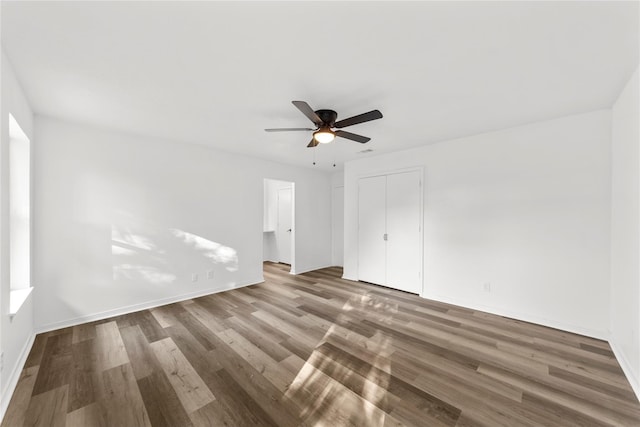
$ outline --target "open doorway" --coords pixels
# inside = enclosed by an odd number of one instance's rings
[[[269,179],[264,179],[264,207],[263,230],[263,261],[269,261],[289,265],[291,271],[295,271],[295,186],[293,182]]]

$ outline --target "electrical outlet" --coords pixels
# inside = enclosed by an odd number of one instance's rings
[[[214,277],[214,270],[208,270],[207,273],[207,279],[213,279]]]
[[[485,282],[483,285],[483,290],[486,292],[491,292],[491,283],[489,282]]]
[[[191,280],[193,282],[197,282],[198,280],[198,274],[196,273],[192,273]]]

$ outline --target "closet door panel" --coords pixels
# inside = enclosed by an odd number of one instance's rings
[[[386,228],[388,236],[387,245],[387,269],[386,274],[387,286],[413,293],[421,293],[422,248],[421,235],[421,201],[420,172],[416,171],[387,175],[386,213]]]
[[[382,285],[386,285],[386,250],[384,238],[386,221],[385,210],[386,176],[359,179],[358,214],[358,274],[359,280]]]

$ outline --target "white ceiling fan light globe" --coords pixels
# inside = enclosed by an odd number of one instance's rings
[[[313,138],[319,143],[325,144],[331,142],[335,139],[335,135],[331,130],[327,129],[322,129],[315,132],[314,131]]]

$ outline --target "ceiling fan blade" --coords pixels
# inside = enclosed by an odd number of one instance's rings
[[[312,148],[317,146],[318,144],[318,142],[314,139],[316,138],[312,138],[310,142],[307,146],[308,148]]]
[[[297,131],[312,131],[315,129],[309,128],[271,128],[267,129],[263,129],[267,132],[278,132]]]
[[[371,138],[360,135],[345,131],[341,130],[338,130],[334,132],[336,136],[348,139],[359,142],[360,143],[365,143],[371,140]]]
[[[322,121],[318,115],[315,112],[306,102],[302,101],[292,101],[293,105],[297,107],[301,112],[315,124],[319,127],[322,125]]]
[[[372,111],[341,120],[335,123],[334,127],[338,128],[342,128],[365,122],[374,120],[379,119],[383,117],[382,113],[378,110],[372,110]]]

